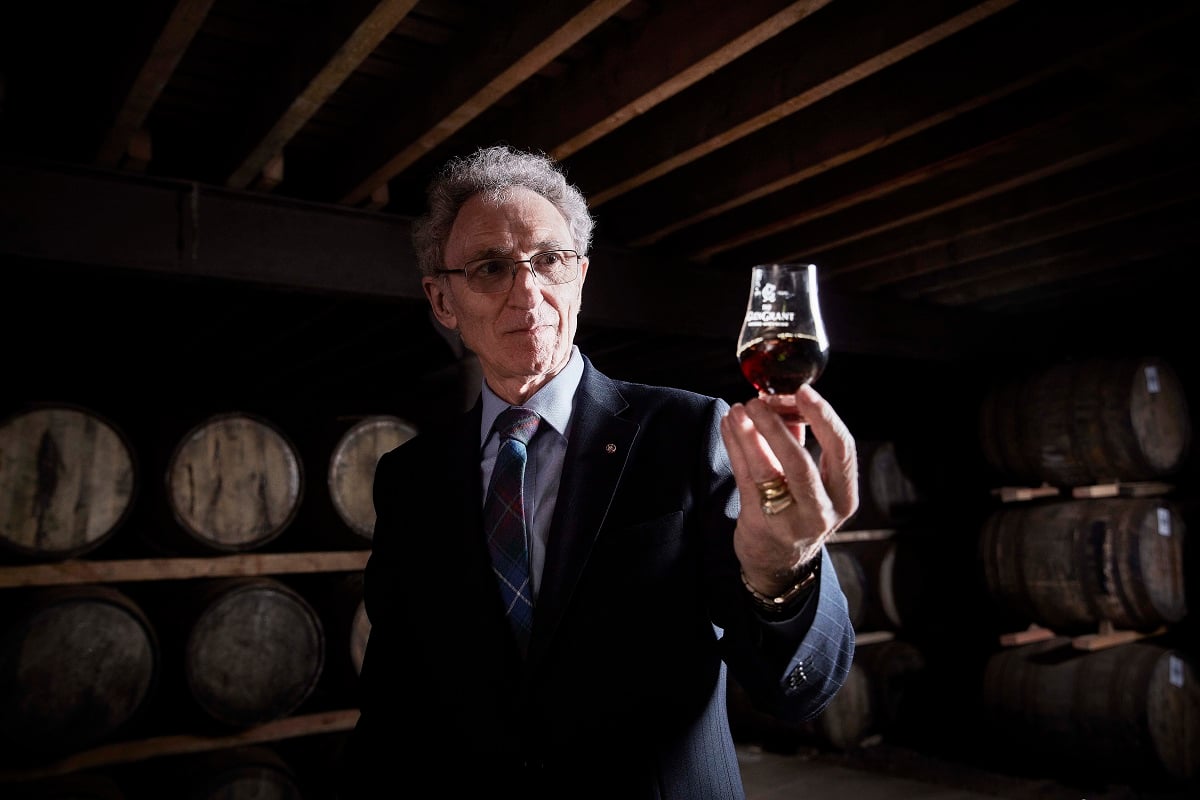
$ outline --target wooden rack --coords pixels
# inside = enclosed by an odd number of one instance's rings
[[[31,587],[284,574],[319,573],[360,571],[365,567],[369,550],[285,553],[248,553],[218,556],[104,560],[73,559],[56,562],[0,567],[0,589]],[[188,754],[313,735],[350,730],[358,720],[358,709],[343,709],[296,715],[220,736],[184,734],[156,736],[138,740],[119,741],[72,753],[57,760],[23,769],[0,769],[0,785],[58,776],[93,768],[132,763],[162,756]]]
[[[137,740],[116,742],[73,753],[58,760],[32,768],[17,770],[0,770],[0,784],[54,777],[94,768],[133,763],[160,756],[190,754],[282,740],[298,737],[351,730],[356,723],[359,715],[358,709],[347,709],[292,716],[221,736],[206,736],[186,734],[160,736]]]
[[[369,550],[264,554],[250,553],[224,556],[93,561],[75,559],[51,563],[0,567],[0,589],[17,587],[128,582],[198,578],[353,571],[364,569]]]

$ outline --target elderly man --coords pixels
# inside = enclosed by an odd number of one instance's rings
[[[758,707],[792,721],[810,719],[827,706],[847,675],[855,645],[847,608],[823,542],[857,507],[855,441],[833,409],[809,386],[794,397],[821,449],[819,466],[762,399],[735,404],[677,389],[622,382],[600,373],[574,343],[594,224],[584,198],[549,157],[495,146],[449,162],[429,187],[429,212],[414,225],[414,243],[432,313],[478,357],[485,382],[477,405],[445,428],[426,430],[380,460],[373,485],[377,519],[365,581],[365,601],[372,628],[360,678],[361,718],[345,745],[344,798],[434,795],[539,798],[743,798],[744,794],[726,709],[727,668]]]

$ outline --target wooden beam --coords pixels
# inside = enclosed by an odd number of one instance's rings
[[[1063,171],[1013,189],[894,230],[889,236],[880,236],[847,245],[836,252],[837,263],[849,271],[914,260],[928,266],[911,270],[902,279],[906,288],[917,294],[955,284],[956,266],[968,249],[975,253],[971,273],[981,266],[980,258],[986,257],[987,248],[968,244],[971,238],[1075,206],[1098,202],[1115,193],[1126,191],[1177,168],[1192,169],[1196,129],[1183,129],[1155,142],[1153,147],[1124,150],[1087,163],[1079,169]],[[996,253],[1006,245],[1020,247],[1025,238],[996,243]],[[891,207],[898,217],[904,205],[903,201]],[[1017,172],[1017,163],[1009,158],[1003,162]]]
[[[202,578],[359,571],[365,567],[369,551],[345,551],[284,553],[248,553],[203,557],[180,557],[116,560],[90,559],[73,559],[49,563],[13,566],[0,566],[0,588],[75,585],[95,583],[132,582]]]
[[[270,192],[282,182],[284,175],[284,158],[282,152],[269,160],[263,167],[262,171],[252,184],[251,189],[255,191],[263,191]]]
[[[0,164],[0,255],[155,272],[173,276],[238,280],[269,286],[368,296],[424,299],[412,251],[409,222],[403,218],[198,184],[82,170]]]
[[[279,155],[296,134],[411,10],[417,4],[417,0],[380,0],[361,20],[327,61],[288,104],[286,108],[232,171],[224,183],[231,188],[244,188],[259,175],[265,172],[271,160]]]
[[[883,33],[920,29],[901,41],[890,41],[868,53],[863,52],[868,33],[857,16],[852,20],[858,31],[854,36],[832,36],[825,32],[805,39],[806,26],[796,27],[797,40],[777,38],[732,69],[718,75],[714,96],[731,98],[734,108],[725,112],[723,120],[714,120],[709,105],[692,103],[689,108],[678,108],[673,112],[678,118],[671,127],[681,133],[674,142],[657,141],[657,147],[628,149],[624,142],[610,156],[622,150],[628,163],[622,170],[611,170],[611,165],[602,163],[576,166],[585,185],[601,185],[613,174],[629,174],[628,161],[633,161],[633,175],[590,194],[590,202],[595,208],[786,118],[1014,4],[1017,0],[986,0],[935,25],[915,24],[914,3],[895,8],[893,21],[878,26]],[[694,88],[698,95],[713,91],[701,83]],[[763,75],[775,75],[771,81],[763,81]],[[811,74],[826,76],[813,81]]]
[[[929,269],[931,259],[923,260],[921,274],[905,275],[888,284],[905,296],[956,305],[1065,278],[1072,279],[1179,252],[1183,243],[1193,249],[1200,239],[1193,216],[1200,191],[1195,181],[1200,173],[1194,166],[1179,173],[1196,175],[1190,187],[1178,183],[1181,174],[1150,176],[1140,185],[1119,185],[1105,195],[1092,196],[1060,208],[1048,208],[1024,217],[996,218],[995,224],[973,234],[969,232],[938,249],[955,252],[954,262],[944,261],[942,270]],[[1053,258],[1044,257],[1049,245],[1057,255]]]
[[[472,57],[461,60],[443,85],[422,86],[421,97],[433,107],[430,114],[412,122],[412,108],[405,108],[405,119],[379,139],[391,149],[383,154],[373,149],[365,156],[371,159],[365,177],[358,178],[350,189],[341,195],[341,203],[356,206],[381,185],[397,175],[544,67],[630,2],[626,0],[557,0],[529,10],[522,17],[503,10],[505,21],[486,19],[478,34],[479,41],[461,49]],[[512,60],[499,64],[492,53],[516,53]],[[509,43],[507,47],[495,47],[497,41]]]
[[[120,162],[120,168],[134,172],[145,172],[153,157],[152,137],[146,129],[138,128],[129,139],[127,150]]]
[[[857,221],[864,227],[851,230],[829,226],[829,232],[813,231],[803,252],[828,254],[827,260],[836,266],[829,270],[830,285],[867,290],[888,286],[995,253],[1030,246],[1069,234],[1076,229],[1122,220],[1143,208],[1164,207],[1191,196],[1188,188],[1170,189],[1175,176],[1163,176],[1163,195],[1146,194],[1136,203],[1116,203],[1107,199],[1113,192],[1100,193],[1080,214],[1080,203],[1041,206],[1042,220],[1018,220],[1006,230],[995,230],[1003,220],[995,217],[975,223],[988,228],[972,238],[968,228],[942,247],[924,245],[919,252],[902,255],[896,251],[896,242],[912,241],[910,237],[896,237],[889,252],[882,252],[868,260],[839,257],[837,249],[855,241],[867,241],[885,231],[931,222],[943,214],[1026,188],[1026,196],[1037,196],[1037,186],[1053,176],[1069,180],[1066,174],[1156,140],[1152,133],[1127,139],[1079,141],[1075,137],[1104,136],[1094,124],[1083,133],[1063,137],[1057,146],[1048,136],[1042,140],[1035,161],[1026,157],[1035,150],[1014,151],[1011,157],[980,164],[942,187],[939,195],[936,184],[921,188],[923,210],[914,214],[903,213],[904,198],[898,198],[891,207],[878,209],[873,217]],[[821,235],[830,235],[831,239],[817,242]]]
[[[111,173],[0,165],[0,255],[202,278],[246,281],[269,287],[309,290],[349,296],[406,298],[424,302],[406,219],[371,212],[285,200],[272,196],[185,183],[115,176]],[[684,286],[654,258],[599,242],[594,248],[581,319],[590,325],[683,336],[719,337],[739,327],[747,287],[744,271],[696,268]],[[945,361],[965,357],[977,341],[970,314],[828,293],[823,298],[828,329],[838,351]]]
[[[368,198],[359,205],[366,210],[371,211],[379,211],[386,207],[390,198],[390,194],[388,184],[384,183],[373,190]]]
[[[1085,20],[1052,18],[1039,25],[1035,9],[1021,7],[992,22],[990,32],[970,30],[943,44],[936,54],[921,55],[837,94],[822,104],[816,121],[803,114],[748,138],[690,168],[683,169],[607,206],[604,213],[629,232],[632,246],[686,239],[693,229],[717,242],[720,226],[702,225],[789,189],[806,197],[811,180],[837,169],[840,176],[849,164],[879,153],[889,153],[909,138],[937,136],[965,116],[994,117],[993,106],[1007,103],[1012,119],[1038,120],[1038,111],[1057,103],[1059,114],[1069,112],[1062,97],[1072,97],[1071,107],[1096,99],[1097,90],[1072,69],[1114,58],[1119,49],[1131,50],[1124,60],[1139,66],[1154,43],[1137,47],[1138,40],[1169,27],[1174,16],[1135,26],[1118,13]],[[676,220],[650,228],[646,219],[662,220],[662,214],[645,215],[644,208],[671,208]],[[1102,45],[1066,50],[1063,43],[1080,37],[1085,41],[1104,41]],[[1015,61],[1008,57],[1012,39],[1020,37],[1023,57]],[[987,124],[992,130],[1013,130],[1013,123],[993,120]],[[958,71],[945,71],[940,65],[947,61],[962,65]],[[730,174],[730,179],[716,184],[710,179],[712,174]],[[1014,108],[1017,96],[1026,98],[1026,108]],[[903,103],[880,102],[889,97],[905,98]],[[914,97],[909,87],[919,84],[923,89]]]
[[[667,6],[660,13],[639,22],[637,35],[624,44],[618,43],[602,52],[599,61],[579,71],[543,101],[546,108],[570,109],[570,113],[535,116],[516,114],[503,127],[513,131],[510,137],[515,142],[548,142],[551,156],[563,160],[721,68],[826,5],[831,0],[801,0],[797,2],[731,3],[726,0],[704,0]],[[602,91],[597,91],[596,75],[604,76]]]
[[[1114,214],[1107,222],[1097,218],[1078,224],[1076,231],[1062,237],[1047,237],[1040,243],[1027,244],[1019,248],[1005,248],[1001,256],[967,262],[954,268],[955,273],[963,277],[957,286],[936,292],[920,293],[922,298],[952,306],[994,301],[1005,296],[1055,284],[1078,287],[1082,281],[1093,283],[1100,275],[1125,269],[1138,270],[1144,265],[1172,258],[1179,263],[1188,263],[1200,242],[1200,232],[1195,224],[1200,190],[1193,190],[1188,197],[1163,198],[1158,205]],[[1050,258],[1040,257],[1051,245],[1057,255]],[[995,236],[1001,240],[1005,231],[1000,229]]]
[[[199,753],[274,742],[304,736],[313,736],[351,730],[361,715],[357,707],[295,715],[235,731],[219,734],[172,734],[128,741],[113,742],[73,753],[48,763],[0,770],[0,783],[20,782],[139,762],[158,757]]]
[[[107,133],[95,159],[97,166],[116,167],[128,149],[130,141],[142,126],[210,10],[214,0],[178,0],[160,34],[153,44],[147,58],[127,92],[114,121]]]

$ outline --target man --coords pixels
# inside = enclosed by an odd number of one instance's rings
[[[365,577],[365,603],[372,627],[360,679],[361,718],[346,744],[346,798],[438,795],[537,798],[744,798],[727,715],[725,685],[727,667],[759,707],[796,722],[816,716],[832,699],[850,668],[854,640],[845,602],[823,542],[858,507],[854,440],[832,408],[808,386],[795,399],[821,449],[820,468],[762,399],[736,404],[679,390],[616,381],[598,372],[574,343],[593,223],[582,195],[547,157],[496,146],[450,162],[429,187],[429,212],[413,228],[425,292],[435,317],[477,355],[485,381],[478,404],[443,430],[427,430],[379,460],[374,487],[377,521]],[[491,514],[484,507],[492,474],[504,456],[492,423],[511,405],[536,412],[520,496],[525,525],[519,563],[529,578],[509,579],[490,556]],[[505,615],[520,605],[530,628]]]

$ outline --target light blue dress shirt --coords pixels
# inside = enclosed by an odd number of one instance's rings
[[[574,345],[567,365],[522,405],[543,418],[529,447],[525,479],[526,519],[532,521],[527,531],[532,589],[534,597],[538,596],[545,559],[550,526],[554,511],[569,434],[569,426],[576,392],[582,376],[583,360]],[[485,499],[499,448],[498,436],[493,435],[492,427],[497,416],[510,406],[492,391],[484,381],[482,389],[481,448],[481,480]]]

